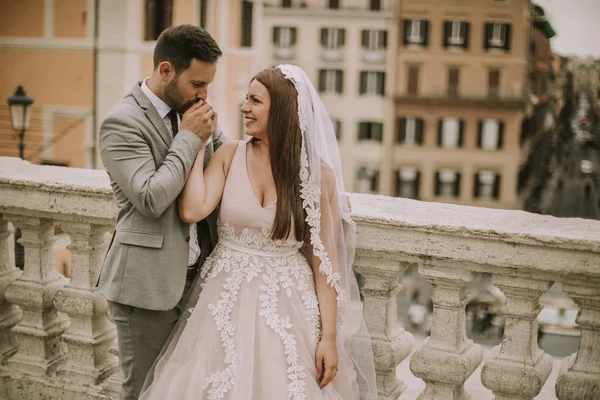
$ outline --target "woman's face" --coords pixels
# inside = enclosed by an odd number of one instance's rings
[[[267,131],[269,119],[270,102],[270,96],[265,86],[255,79],[250,83],[246,97],[246,100],[242,106],[240,111],[244,114],[245,120],[246,134],[255,138],[263,140],[267,139]]]

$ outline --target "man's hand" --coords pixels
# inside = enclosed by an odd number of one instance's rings
[[[202,139],[205,144],[207,142],[214,131],[216,126],[216,114],[209,104],[201,100],[189,108],[183,115],[181,125],[181,129],[190,131]]]

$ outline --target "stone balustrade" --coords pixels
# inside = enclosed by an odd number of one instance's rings
[[[539,298],[557,281],[581,309],[577,318],[581,333],[579,351],[563,361],[554,389],[559,400],[588,400],[600,398],[600,222],[575,219],[560,219],[520,212],[429,203],[378,196],[352,194],[353,214],[358,227],[355,269],[361,276],[366,321],[371,334],[376,364],[379,399],[397,399],[405,391],[409,380],[396,374],[396,367],[410,355],[410,371],[426,383],[419,399],[454,400],[471,398],[464,383],[482,363],[482,348],[467,338],[465,315],[469,285],[478,275],[487,274],[506,297],[503,308],[506,321],[503,341],[483,367],[480,381],[499,400],[523,400],[536,398],[551,372],[553,360],[537,346],[537,317],[541,309]],[[16,158],[0,158],[0,399],[117,399],[119,388],[118,360],[114,350],[116,332],[106,315],[107,305],[94,286],[115,220],[116,208],[105,171],[31,165]],[[404,270],[416,262],[419,274],[433,286],[433,324],[430,336],[413,352],[413,336],[404,330],[398,320],[396,296],[402,290],[401,277]],[[71,236],[72,279],[58,275],[52,261],[52,244],[56,226]],[[21,230],[25,257],[24,272],[14,268],[13,224]]]

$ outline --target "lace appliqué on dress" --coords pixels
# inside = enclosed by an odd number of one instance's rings
[[[265,293],[260,296],[261,306],[260,316],[264,317],[266,324],[281,338],[288,364],[288,398],[295,400],[308,400],[305,393],[306,379],[313,379],[299,362],[295,336],[288,332],[292,326],[290,316],[281,316],[278,311],[279,295],[291,297],[294,290],[299,291],[304,306],[309,327],[317,343],[321,336],[320,315],[317,296],[311,285],[314,281],[312,271],[298,250],[301,243],[291,240],[272,241],[265,226],[260,233],[249,229],[244,229],[240,235],[236,236],[234,228],[225,223],[219,224],[220,242],[208,259],[202,273],[205,285],[213,278],[224,272],[228,274],[219,300],[209,306],[224,349],[226,369],[213,373],[204,380],[204,388],[208,390],[209,400],[220,400],[234,387],[237,377],[236,347],[233,339],[236,329],[231,320],[231,314],[241,286],[245,281],[249,283],[254,279],[261,279],[264,284],[259,287]]]

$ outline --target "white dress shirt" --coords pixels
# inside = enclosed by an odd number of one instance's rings
[[[152,92],[148,87],[146,83],[147,77],[141,85],[141,89],[151,102],[155,108],[165,124],[169,133],[170,133],[173,138],[173,132],[170,119],[167,115],[171,110],[169,106]],[[201,251],[198,241],[197,230],[197,225],[194,223],[189,225],[189,235],[190,239],[189,242],[190,248],[188,262],[188,266],[194,265],[200,255]],[[181,122],[179,114],[177,114],[178,126]]]

